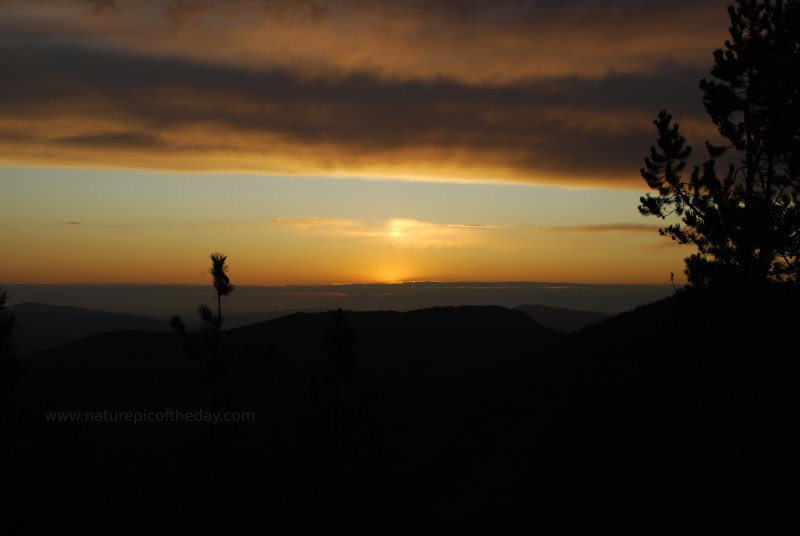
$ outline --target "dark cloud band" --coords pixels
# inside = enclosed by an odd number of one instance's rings
[[[309,77],[285,68],[254,70],[176,58],[147,56],[61,42],[44,42],[8,34],[0,40],[0,70],[5,76],[0,88],[0,113],[20,128],[0,131],[0,141],[7,150],[42,145],[54,155],[68,155],[71,150],[95,151],[98,165],[109,150],[160,155],[149,162],[165,161],[198,152],[226,155],[267,154],[274,150],[291,159],[294,150],[298,159],[320,158],[319,166],[345,171],[386,158],[436,159],[453,167],[503,168],[520,178],[548,175],[581,178],[581,182],[638,181],[637,169],[653,138],[651,118],[665,106],[679,118],[700,122],[703,118],[697,82],[705,72],[673,64],[656,65],[647,73],[611,74],[602,78],[573,77],[522,81],[500,85],[472,85],[445,78],[431,81],[386,79],[371,71]],[[49,124],[60,120],[61,130],[55,134]]]

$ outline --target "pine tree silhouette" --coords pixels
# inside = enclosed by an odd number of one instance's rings
[[[198,341],[188,333],[185,324],[179,315],[172,315],[169,325],[176,333],[188,338],[186,350],[190,355],[207,357],[208,410],[214,412],[219,411],[222,406],[229,407],[230,401],[220,400],[219,392],[219,384],[224,372],[221,348],[221,327],[224,319],[222,315],[221,298],[230,295],[234,289],[227,274],[229,268],[226,263],[227,257],[220,253],[214,252],[209,256],[212,262],[209,270],[217,299],[217,313],[213,312],[212,308],[205,304],[199,305],[197,311],[201,321],[202,340]],[[206,526],[214,533],[228,513],[223,505],[227,501],[232,500],[231,495],[222,489],[231,476],[225,473],[230,464],[230,441],[215,430],[216,425],[209,423],[206,445],[206,497],[204,511]],[[200,342],[199,349],[193,342]]]
[[[215,336],[217,353],[219,349],[221,334],[221,328],[224,318],[222,315],[221,300],[222,296],[228,296],[233,292],[234,288],[227,274],[229,268],[226,263],[227,257],[221,253],[213,252],[210,256],[212,263],[211,268],[208,270],[212,277],[212,283],[216,292],[218,306],[216,315],[214,315],[210,307],[204,305],[198,306],[198,313],[203,323],[211,328]]]
[[[697,286],[762,283],[766,281],[798,281],[800,277],[800,104],[797,81],[800,73],[800,6],[797,2],[739,0],[737,7],[729,6],[731,40],[725,42],[725,48],[714,51],[713,80],[701,80],[705,109],[725,142],[721,147],[705,143],[710,158],[692,170],[688,177],[683,175],[692,150],[667,112],[662,110],[654,122],[658,132],[657,145],[652,147],[641,173],[647,184],[658,194],[641,196],[639,210],[643,215],[663,218],[675,214],[681,221],[661,229],[660,233],[680,243],[697,246],[697,252],[686,259],[686,273],[690,284]],[[734,159],[724,174],[717,174],[716,159],[727,153]]]

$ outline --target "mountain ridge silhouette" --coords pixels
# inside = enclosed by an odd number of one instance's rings
[[[533,305],[523,304],[514,308],[527,314],[541,324],[564,333],[570,333],[578,331],[586,326],[600,322],[613,316],[612,314],[596,311],[579,310],[548,306],[540,304]]]
[[[789,508],[789,501],[770,480],[788,470],[792,386],[798,367],[791,359],[792,329],[800,319],[795,294],[779,290],[742,291],[736,293],[682,292],[563,336],[536,323],[521,311],[495,307],[445,307],[406,312],[344,312],[355,333],[355,377],[346,384],[349,415],[368,420],[352,422],[353,462],[373,482],[358,500],[370,508],[337,505],[363,525],[378,521],[389,512],[404,512],[396,527],[397,534],[422,525],[463,533],[484,533],[488,528],[543,527],[554,519],[565,527],[613,523],[621,532],[649,527],[663,533],[681,529],[691,520],[695,527],[733,532],[767,522],[755,514],[768,504]],[[324,441],[328,411],[323,398],[310,396],[312,384],[329,372],[325,334],[332,326],[332,313],[301,313],[223,332],[223,352],[230,359],[220,385],[234,399],[230,407],[255,411],[256,423],[218,429],[247,471],[224,470],[235,485],[231,497],[242,516],[261,519],[261,527],[316,526],[322,520],[312,513],[331,506],[314,489],[329,489]],[[176,334],[128,331],[95,335],[63,347],[27,355],[28,375],[19,383],[20,402],[36,410],[50,396],[59,409],[205,408],[204,361],[184,352],[187,339]],[[204,428],[199,425],[127,425],[85,424],[74,439],[93,446],[88,453],[74,455],[85,479],[85,499],[89,502],[115,488],[112,519],[136,493],[154,493],[147,481],[173,470],[196,476]],[[118,467],[138,467],[138,485],[120,488],[111,475]],[[277,496],[292,497],[293,508],[256,490],[268,484]],[[764,339],[761,333],[784,334]]]
[[[19,346],[19,354],[24,355],[35,351],[59,346],[76,341],[84,337],[98,333],[128,329],[134,329],[154,331],[168,331],[169,329],[164,322],[152,317],[130,313],[121,313],[61,305],[53,305],[31,302],[23,302],[10,307],[17,317],[17,325],[15,331],[15,337]]]

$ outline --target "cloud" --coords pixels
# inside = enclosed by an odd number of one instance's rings
[[[170,2],[164,9],[163,13],[164,19],[168,21],[171,25],[184,29],[188,26],[193,24],[193,21],[198,17],[203,15],[212,9],[212,2],[204,0],[175,0]]]
[[[157,137],[143,132],[101,132],[99,133],[61,137],[52,139],[51,142],[56,145],[75,146],[81,146],[98,149],[111,148],[121,148],[133,150],[158,148],[159,142]]]
[[[0,135],[0,152],[7,163],[98,166],[415,178],[430,180],[507,180],[566,185],[613,185],[641,188],[640,163],[655,137],[651,121],[660,108],[669,108],[694,144],[713,135],[712,125],[705,120],[696,81],[706,75],[712,48],[722,42],[708,27],[712,20],[725,27],[724,7],[715,2],[688,4],[609,2],[600,10],[591,2],[561,1],[557,6],[528,2],[374,2],[296,2],[274,3],[191,1],[125,3],[101,19],[68,8],[70,3],[42,1],[36,10],[14,0],[0,8],[0,59],[0,110],[5,124]]]
[[[353,220],[313,217],[285,217],[283,218],[276,218],[268,221],[269,223],[293,228],[301,230],[316,229],[320,229],[326,232],[339,232],[344,229],[348,229],[353,227],[359,225],[359,222]]]
[[[642,71],[679,56],[683,63],[697,67],[708,65],[711,51],[726,37],[726,3],[719,0],[677,0],[672,2],[611,0],[599,4],[590,0],[565,0],[558,3],[516,0],[451,2],[447,1],[294,0],[286,2],[254,2],[250,0],[140,0],[123,4],[101,22],[76,5],[62,0],[38,0],[33,8],[31,0],[4,0],[0,13],[8,28],[99,45],[103,48],[155,56],[179,57],[255,69],[290,67],[314,77],[361,71],[377,72],[387,79],[434,80],[443,77],[467,82],[494,85],[525,79],[579,75],[597,77],[612,72]],[[89,2],[102,9],[113,2],[97,0]]]
[[[302,80],[288,71],[251,72],[172,59],[123,56],[101,51],[43,46],[1,55],[0,68],[9,76],[0,91],[0,113],[28,139],[0,138],[5,153],[30,162],[192,169],[242,170],[275,173],[367,174],[382,176],[492,178],[562,184],[634,184],[641,187],[637,171],[649,144],[642,139],[653,139],[651,117],[663,102],[673,99],[675,116],[692,120],[700,116],[699,101],[690,107],[697,77],[676,66],[666,66],[658,75],[620,75],[594,80],[576,78],[502,87],[475,87],[452,82],[386,81],[368,74],[355,74],[333,79]]]
[[[505,227],[498,225],[468,224],[447,224],[428,222],[406,218],[394,218],[378,223],[371,224],[366,222],[310,217],[274,218],[271,223],[290,227],[297,231],[342,236],[385,242],[392,248],[423,248],[458,247],[474,245],[484,240],[480,235],[484,231]]]
[[[474,241],[474,234],[471,230],[460,227],[420,221],[414,219],[396,218],[387,221],[384,227],[378,232],[378,236],[389,241],[389,245],[393,247],[417,248],[440,247],[457,247],[470,244]]]
[[[448,224],[447,227],[454,228],[477,229],[494,229],[507,227],[504,225],[497,225],[475,224]]]
[[[117,9],[115,0],[86,0],[88,4],[92,5],[92,10],[95,14],[99,15],[103,15],[107,9]]]
[[[643,224],[633,224],[622,223],[618,224],[606,224],[584,225],[549,227],[543,229],[551,232],[566,233],[620,233],[658,233],[659,226]]]

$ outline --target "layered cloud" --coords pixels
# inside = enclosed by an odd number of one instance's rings
[[[6,163],[154,168],[180,170],[237,170],[284,174],[317,174],[404,177],[435,180],[509,180],[568,185],[641,185],[637,171],[654,137],[651,120],[660,108],[669,108],[696,142],[714,135],[703,116],[697,81],[707,74],[712,52],[725,39],[725,2],[607,2],[569,1],[543,6],[541,2],[507,1],[430,2],[197,0],[169,1],[9,1],[0,5],[0,159]]]

